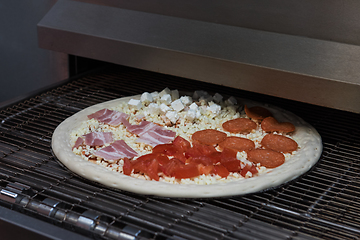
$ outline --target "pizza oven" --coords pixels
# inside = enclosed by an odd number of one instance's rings
[[[357,239],[360,235],[359,171],[360,153],[360,85],[360,41],[359,37],[360,21],[358,13],[360,6],[359,2],[315,1],[236,1],[230,0],[205,2],[198,0],[171,1],[58,0],[37,25],[38,47],[67,55],[67,80],[2,106],[0,112],[0,231],[4,239],[27,237],[31,239],[138,239],[174,240],[193,239]],[[112,189],[79,177],[62,166],[52,154],[51,139],[54,129],[66,118],[87,107],[101,102],[151,91],[160,91],[166,87],[186,91],[200,90],[245,98],[278,106],[299,116],[316,128],[323,140],[323,152],[319,161],[311,170],[298,178],[273,189],[253,194],[221,198],[192,199],[151,197]]]

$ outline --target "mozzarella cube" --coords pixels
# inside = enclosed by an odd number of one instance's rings
[[[196,90],[198,91],[194,91],[193,95],[193,99],[197,100],[202,97],[207,95],[209,94],[205,91],[201,90]]]
[[[160,106],[160,110],[162,114],[166,114],[167,112],[171,110],[172,109],[165,104],[163,102]]]
[[[160,102],[166,104],[166,105],[170,105],[171,101],[171,95],[170,94],[166,94],[161,97]]]
[[[219,103],[222,101],[223,97],[223,96],[218,93],[215,93],[215,95],[213,97],[214,102]]]
[[[148,109],[148,114],[151,115],[156,115],[160,114],[161,110],[159,105],[155,103],[150,103],[148,106],[147,111]]]
[[[184,106],[180,99],[178,99],[174,101],[171,103],[172,108],[176,111],[179,112],[184,109]]]
[[[196,103],[192,103],[189,107],[189,109],[197,111],[199,107],[198,106]]]
[[[162,98],[163,96],[164,95],[169,94],[170,95],[171,94],[171,90],[168,88],[166,88],[159,93],[159,97]]]
[[[148,104],[153,101],[153,98],[151,94],[147,92],[144,92],[141,96],[140,101],[141,99],[141,101],[144,105],[147,104]]]
[[[179,115],[175,112],[177,111],[168,111],[165,116],[174,124],[176,123],[179,118]]]
[[[207,107],[207,110],[212,112],[213,114],[217,115],[219,114],[221,110],[221,106],[218,105],[214,103],[214,104],[211,105]]]
[[[137,109],[135,110],[140,110],[142,107],[143,106],[140,100],[134,99],[130,99],[130,102],[129,100],[128,105],[132,108]]]
[[[172,101],[179,99],[179,91],[177,90],[172,90],[171,93]]]
[[[190,109],[186,112],[185,117],[185,119],[191,121],[193,121],[196,117],[196,110]]]
[[[192,103],[192,98],[189,96],[183,96],[181,97],[180,98],[181,102],[186,106]]]
[[[232,96],[230,97],[226,100],[226,104],[232,106],[232,105],[236,105],[237,104],[237,100]]]
[[[159,94],[156,90],[155,92],[152,92],[151,95],[153,99],[153,101],[157,101],[159,98]]]

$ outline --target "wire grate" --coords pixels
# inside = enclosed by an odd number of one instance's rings
[[[159,74],[118,66],[82,77],[30,99],[4,109],[0,110],[0,186],[4,197],[0,199],[0,205],[28,214],[36,218],[51,222],[56,225],[88,236],[106,239],[219,239],[355,239],[360,236],[360,207],[358,193],[360,189],[359,168],[360,154],[359,115],[239,90],[181,78]],[[291,111],[303,118],[317,129],[323,138],[324,150],[319,163],[309,172],[292,182],[265,192],[238,197],[214,199],[194,200],[165,199],[147,197],[107,188],[78,177],[60,166],[51,153],[51,137],[54,130],[63,120],[84,108],[105,101],[146,91],[159,91],[166,87],[191,92],[198,89],[246,98],[269,103]],[[7,194],[12,191],[22,197],[11,200]],[[337,125],[341,122],[341,130]]]

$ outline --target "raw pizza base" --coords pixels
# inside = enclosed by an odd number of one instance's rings
[[[72,131],[80,127],[81,122],[88,120],[86,116],[104,108],[110,108],[115,106],[124,101],[128,101],[131,99],[139,99],[140,95],[134,96],[117,99],[92,106],[85,109],[64,120],[55,130],[52,137],[52,146],[53,152],[60,162],[73,172],[85,178],[110,187],[134,193],[154,196],[184,198],[197,198],[224,197],[254,193],[281,185],[298,177],[308,171],[320,158],[322,151],[322,143],[321,138],[317,131],[310,125],[297,116],[292,113],[276,107],[243,99],[239,99],[239,105],[245,104],[249,107],[256,106],[262,106],[270,110],[275,118],[280,122],[290,122],[295,125],[296,131],[293,137],[300,147],[296,154],[283,164],[267,173],[253,178],[243,179],[225,183],[219,183],[208,185],[184,184],[173,184],[164,182],[143,180],[112,171],[104,167],[85,160],[72,152],[72,147],[70,144],[70,135]]]

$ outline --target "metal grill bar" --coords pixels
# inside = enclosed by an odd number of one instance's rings
[[[0,111],[0,205],[28,214],[35,218],[50,222],[58,226],[88,236],[106,239],[225,239],[352,239],[360,235],[360,207],[358,193],[360,189],[359,168],[360,156],[359,115],[286,100],[190,80],[122,67],[116,67],[80,78],[28,100],[7,108]],[[323,139],[324,149],[320,162],[308,173],[293,181],[278,188],[260,193],[237,197],[219,199],[191,200],[152,198],[111,189],[78,177],[61,166],[51,154],[51,138],[53,130],[66,118],[88,106],[112,99],[149,91],[161,90],[166,87],[190,92],[199,89],[267,102],[289,110],[300,116],[317,128]],[[341,128],[337,127],[341,121]]]

